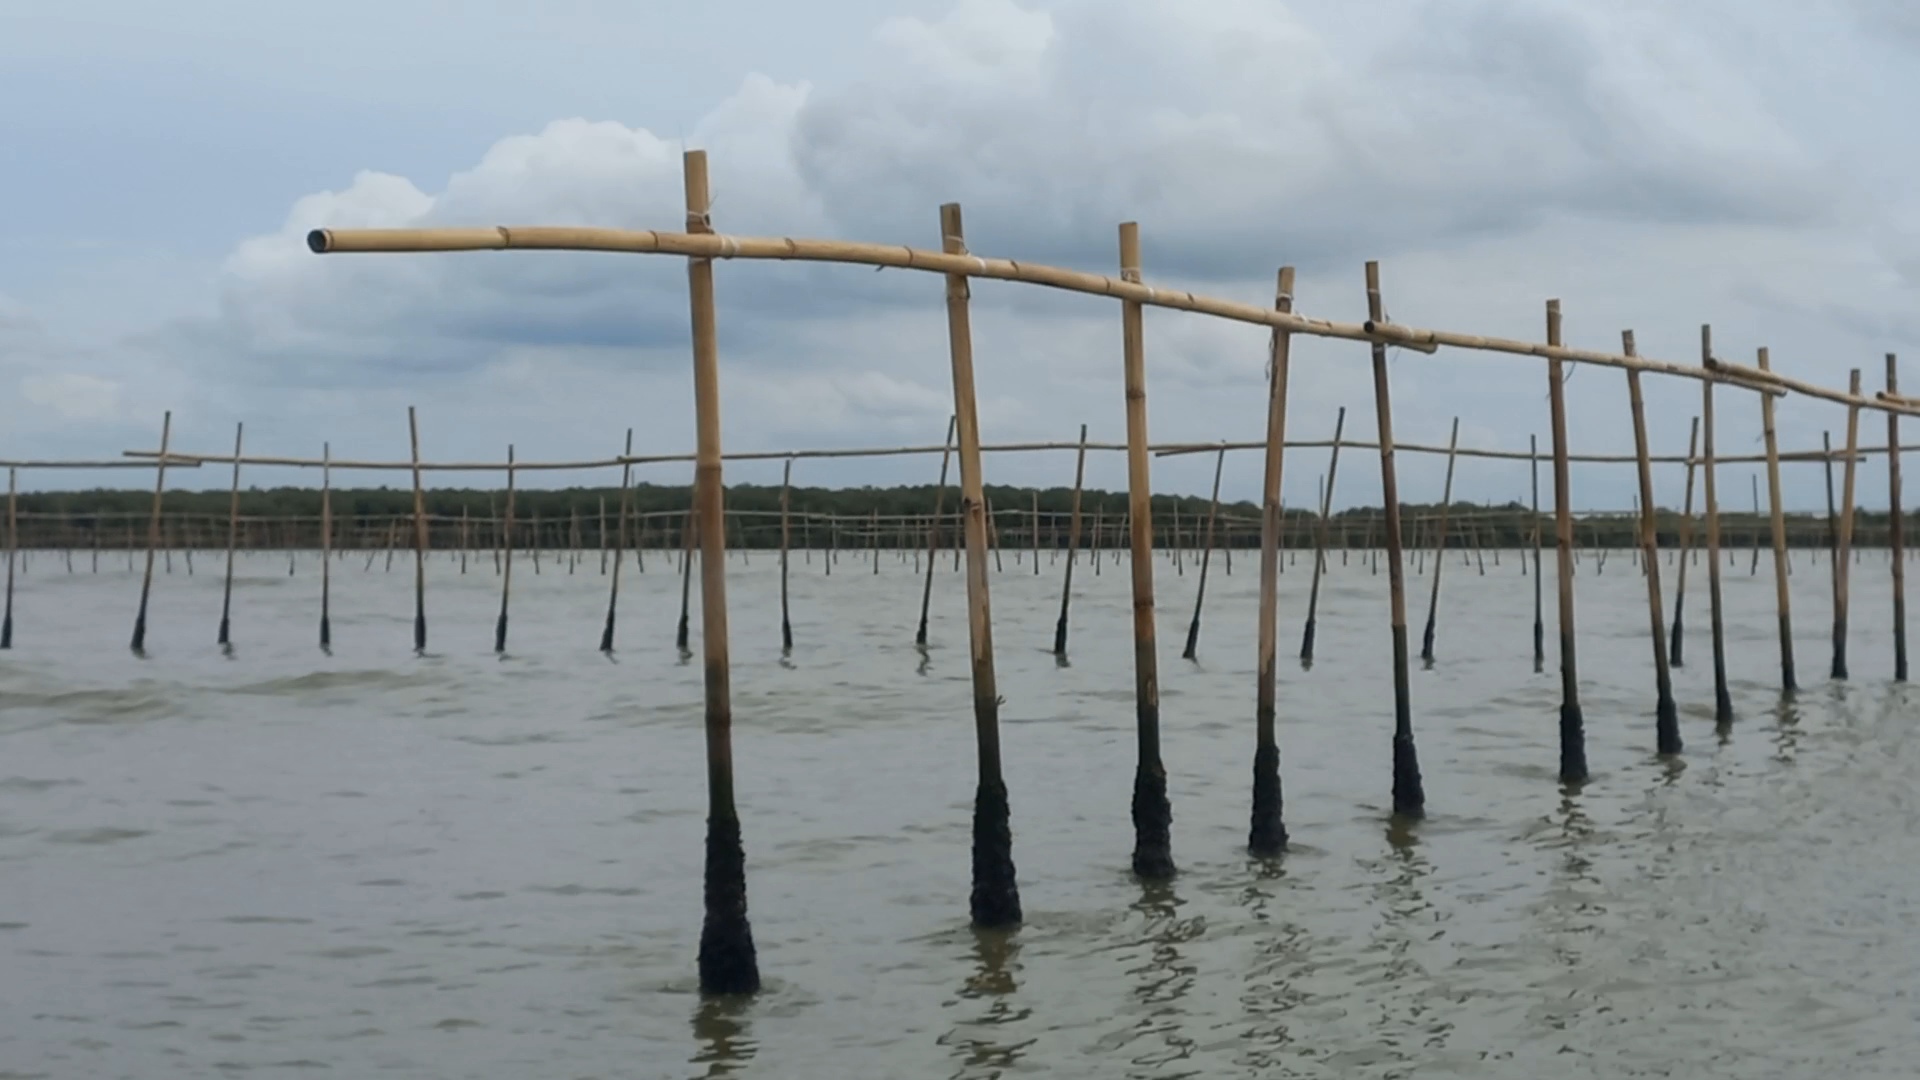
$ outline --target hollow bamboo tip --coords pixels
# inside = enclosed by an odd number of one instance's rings
[[[1624,329],[1621,334],[1623,354],[1630,356],[1636,355],[1636,345],[1635,332],[1631,329]]]
[[[1118,226],[1121,271],[1123,280],[1138,281],[1140,277],[1140,248],[1139,227],[1137,222],[1124,222]]]
[[[317,254],[324,254],[333,251],[333,238],[331,230],[323,229],[312,229],[307,235],[306,241],[310,252]]]

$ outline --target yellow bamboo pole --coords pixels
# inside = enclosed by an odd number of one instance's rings
[[[1269,386],[1262,488],[1262,517],[1257,636],[1256,735],[1248,848],[1255,857],[1270,858],[1285,852],[1289,838],[1284,822],[1284,802],[1277,741],[1276,675],[1279,556],[1287,396],[1289,388],[1291,335],[1277,328],[1269,333]],[[1283,313],[1291,311],[1296,270],[1286,265],[1277,272],[1275,309]]]
[[[916,645],[924,648],[928,641],[928,625],[931,591],[938,547],[939,525],[943,507],[949,460],[949,454],[943,450],[941,462],[940,480],[935,493],[934,515],[928,531],[928,559],[923,589],[922,604],[915,639]],[[957,418],[951,416],[945,443],[950,447],[953,440]]]
[[[1377,436],[1382,471],[1383,527],[1389,575],[1393,675],[1395,695],[1395,720],[1393,740],[1393,803],[1395,816],[1413,819],[1424,817],[1424,791],[1412,729],[1408,642],[1400,507],[1393,447],[1391,394],[1385,345],[1377,340],[1371,345],[1377,419]],[[1369,320],[1378,321],[1384,317],[1378,263],[1368,260],[1365,269]]]
[[[1565,405],[1563,361],[1549,358],[1550,402],[1554,457],[1556,544],[1558,555],[1558,616],[1562,701],[1559,720],[1561,781],[1578,784],[1589,777],[1585,754],[1583,717],[1578,694],[1573,576],[1573,534]],[[1550,345],[1560,345],[1561,313],[1558,300],[1547,301],[1547,339]]]
[[[1778,444],[1775,421],[1774,399],[1768,395],[1760,395],[1763,436],[1766,448],[1771,540],[1773,555],[1781,678],[1783,691],[1790,693],[1798,689],[1792,634],[1788,551],[1783,503]],[[1759,370],[1770,371],[1769,351],[1765,347],[1758,349],[1757,362]],[[1889,418],[1897,425],[1897,418]]]
[[[1640,371],[1628,370],[1626,374],[1636,449],[1639,459],[1637,470],[1641,560],[1648,591],[1650,631],[1656,679],[1656,744],[1658,753],[1668,755],[1681,753],[1684,745],[1678,729],[1677,707],[1672,691],[1671,670],[1668,660],[1658,561],[1657,510],[1654,499],[1650,456]],[[1624,353],[1631,355],[1636,351],[1633,331],[1627,329],[1622,335]]]
[[[504,528],[504,561],[500,610],[497,620],[494,646],[496,654],[504,653],[508,631],[510,590],[514,548],[515,500],[516,490],[514,460],[514,446],[510,443],[507,448],[506,491]]]
[[[420,459],[416,409],[412,406],[408,406],[408,417],[414,466],[413,477],[416,584],[416,608],[414,624],[414,642],[417,653],[425,650],[427,638],[427,624],[424,602],[426,549],[428,544],[428,526],[424,508],[424,497],[419,466]]]
[[[1702,446],[1702,469],[1705,507],[1711,631],[1714,671],[1716,724],[1723,727],[1732,723],[1734,716],[1726,674],[1721,559],[1721,539],[1716,481],[1714,414],[1714,382],[1703,379]],[[1710,327],[1703,324],[1701,334],[1703,365],[1711,355]]]
[[[224,650],[230,650],[230,617],[235,557],[239,525],[239,487],[240,467],[238,460],[241,454],[243,424],[237,422],[234,453],[235,461],[232,472],[229,508],[228,535],[223,592],[222,610],[217,636],[217,644]]]
[[[330,651],[331,641],[330,610],[330,559],[333,528],[331,506],[331,466],[330,443],[323,443],[323,459],[326,463],[322,472],[322,585],[319,641],[322,651]]]
[[[1852,549],[1856,511],[1857,454],[1860,410],[1859,406],[1849,406],[1847,417],[1847,441],[1835,567],[1837,583],[1834,628],[1832,679],[1845,679],[1849,677],[1847,655]],[[1861,386],[1861,370],[1853,369],[1850,373],[1850,391],[1857,397]]]
[[[170,437],[170,409],[164,413],[160,449],[161,458],[156,465],[155,493],[149,526],[147,552],[138,610],[131,640],[131,648],[134,653],[144,656],[150,591],[155,561],[155,549],[159,546],[161,535],[161,520],[166,464],[165,457]]]
[[[1894,680],[1903,682],[1908,680],[1908,663],[1906,643],[1906,627],[1904,529],[1901,485],[1899,416],[1889,413],[1888,418],[1890,556],[1892,579],[1892,598],[1894,665]],[[1897,356],[1891,352],[1885,356],[1886,370],[1886,394],[1898,394]]]
[[[1066,656],[1073,571],[1080,542],[1082,493],[1084,471],[1087,427],[1082,423],[1080,430],[1080,449],[1076,458],[1075,481],[1072,495],[1067,565],[1064,571],[1060,614],[1056,623],[1053,651],[1057,659],[1064,660]],[[1095,550],[1095,567],[1098,572],[1098,557]]]

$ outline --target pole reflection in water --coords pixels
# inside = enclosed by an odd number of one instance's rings
[[[1312,951],[1303,927],[1283,917],[1291,906],[1282,898],[1287,864],[1277,860],[1249,860],[1247,864],[1252,876],[1240,894],[1241,903],[1263,931],[1239,1001],[1247,1023],[1235,1033],[1245,1046],[1233,1063],[1266,1074],[1268,1070],[1298,1068],[1309,1049],[1297,1044],[1291,1026],[1294,1011],[1310,999],[1298,981],[1313,971]],[[1302,1020],[1302,1037],[1309,1044],[1312,1038],[1311,1021]]]
[[[749,1015],[752,1004],[751,998],[733,996],[703,998],[692,1018],[692,1030],[700,1049],[690,1060],[690,1064],[705,1067],[691,1074],[694,1080],[716,1080],[720,1078],[742,1076],[757,1055],[758,1046],[750,1033]]]
[[[1132,984],[1132,1001],[1120,1007],[1115,1020],[1126,1025],[1101,1037],[1091,1049],[1096,1055],[1124,1056],[1132,1066],[1121,1075],[1131,1078],[1166,1078],[1198,1076],[1202,1070],[1181,1066],[1194,1053],[1197,1044],[1187,1029],[1188,1011],[1183,1000],[1193,987],[1199,966],[1184,955],[1181,946],[1202,937],[1207,926],[1204,916],[1183,917],[1179,911],[1184,904],[1170,882],[1142,881],[1140,899],[1130,906],[1130,916],[1122,928],[1116,957]]]
[[[1008,1039],[1005,1034],[1019,1031],[1032,1014],[1031,1008],[1017,1002],[1020,944],[1014,930],[969,930],[974,968],[954,998],[942,1004],[949,1009],[980,1010],[969,1017],[963,1017],[937,1040],[959,1063],[952,1080],[996,1080],[1018,1065],[1026,1050],[1034,1044],[1036,1038]]]

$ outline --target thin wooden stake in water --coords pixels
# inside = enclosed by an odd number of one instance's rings
[[[690,616],[690,595],[694,545],[697,528],[694,511],[691,507],[684,517],[681,533],[682,545],[682,591],[680,611],[676,632],[676,648],[683,656],[690,655],[689,644]]]
[[[1848,616],[1856,499],[1856,485],[1858,461],[1859,405],[1848,406],[1846,448],[1841,508],[1837,538],[1836,581],[1831,679],[1845,679],[1849,677],[1847,656]],[[1849,392],[1857,402],[1861,391],[1861,370],[1853,369],[1850,373]]]
[[[1189,660],[1195,660],[1211,552],[1214,541],[1214,533],[1219,501],[1219,491],[1225,451],[1223,447],[1217,454],[1216,467],[1207,522],[1205,526],[1201,561],[1194,614],[1190,623],[1182,658]]]
[[[1439,591],[1448,540],[1448,522],[1451,503],[1451,491],[1455,468],[1459,420],[1457,415],[1453,420],[1449,444],[1447,463],[1435,550],[1434,572],[1431,584],[1429,608],[1423,634],[1422,661],[1430,666],[1434,660],[1434,645]]]
[[[611,654],[614,646],[618,590],[621,564],[627,544],[627,532],[631,493],[631,463],[623,460],[619,507],[618,538],[610,583],[609,603],[599,648],[605,654]],[[628,427],[622,457],[630,457],[632,453],[632,428]]]
[[[239,483],[241,464],[243,423],[237,423],[229,509],[229,524],[222,609],[216,643],[224,649],[230,648],[230,615],[235,555],[238,535]]]
[[[928,531],[928,557],[921,609],[915,640],[917,646],[925,647],[928,640],[928,621],[931,591],[938,547],[939,525],[943,504],[951,447],[957,418],[951,417],[943,448],[939,484],[936,489],[935,498],[934,517]]]
[[[792,636],[789,616],[788,571],[790,536],[789,518],[790,504],[790,485],[792,458],[787,458],[783,470],[783,481],[780,499],[780,588],[782,653],[790,652],[792,647]]]
[[[1684,652],[1684,631],[1683,614],[1688,566],[1692,547],[1693,527],[1694,482],[1701,420],[1697,415],[1693,420],[1689,439],[1683,512],[1679,525],[1680,539],[1675,606],[1669,645],[1670,665],[1676,668],[1683,666]]]
[[[170,438],[170,410],[163,414],[163,428],[156,468],[155,495],[149,524],[147,553],[139,604],[131,641],[132,652],[144,654],[149,599],[155,561],[155,550],[160,542],[166,456]]]
[[[1129,519],[1138,756],[1132,803],[1136,842],[1132,862],[1135,874],[1150,881],[1171,878],[1175,872],[1170,840],[1171,812],[1159,735],[1159,705],[1154,615],[1152,549],[1153,533],[1149,468],[1144,349],[1143,304],[1126,299],[1122,303],[1128,474]],[[1142,281],[1138,223],[1128,222],[1119,227],[1121,278],[1134,284]]]
[[[1791,693],[1797,689],[1797,681],[1791,621],[1788,554],[1773,396],[1762,392],[1760,399],[1767,470],[1781,675],[1783,691]],[[1758,349],[1757,360],[1759,371],[1770,371],[1769,352],[1765,347]]]
[[[1064,571],[1060,614],[1057,621],[1053,646],[1054,656],[1065,659],[1067,647],[1072,576],[1078,548],[1080,544],[1082,489],[1086,449],[1087,427],[1083,423],[1080,428],[1079,446],[1076,461],[1075,479],[1072,497],[1069,530],[1068,561]],[[1094,566],[1098,573],[1097,552]]]
[[[1537,674],[1544,670],[1544,637],[1542,559],[1542,524],[1539,493],[1539,457],[1537,449],[1537,435],[1530,435],[1530,451],[1533,524],[1532,528],[1534,609],[1533,632],[1534,669]],[[1525,561],[1523,556],[1522,563],[1524,571]]]
[[[504,523],[505,534],[501,605],[497,620],[494,647],[497,654],[504,653],[508,630],[512,559],[514,547],[515,493],[515,456],[513,443],[508,445],[506,461],[506,503]]]
[[[1908,663],[1906,643],[1906,627],[1904,530],[1901,491],[1899,413],[1889,411],[1888,416],[1889,510],[1890,523],[1889,540],[1893,590],[1892,601],[1894,660],[1894,679],[1903,682],[1908,680]],[[1891,396],[1898,394],[1897,357],[1889,352],[1886,356],[1886,391]]]
[[[1829,556],[1829,572],[1832,608],[1836,622],[1841,604],[1838,549],[1838,520],[1833,471],[1833,454],[1830,432],[1823,432],[1824,467],[1827,509],[1827,520],[1826,540]]]
[[[1309,603],[1300,656],[1303,663],[1310,664],[1313,659],[1317,625],[1317,603],[1322,574],[1326,567],[1325,551],[1327,546],[1331,504],[1344,425],[1345,405],[1338,408],[1329,467],[1321,492],[1319,521],[1316,536],[1316,557],[1310,586]],[[1343,566],[1345,563],[1345,552],[1343,544]]]
[[[332,528],[330,474],[331,468],[330,443],[323,443],[322,473],[323,477],[321,519],[322,543],[322,587],[319,644],[323,651],[330,650],[331,640],[330,613],[330,576]]]
[[[1584,782],[1589,775],[1585,755],[1583,718],[1578,695],[1573,577],[1573,533],[1565,408],[1563,360],[1548,359],[1554,463],[1556,542],[1558,557],[1558,597],[1560,665],[1562,680],[1562,702],[1560,710],[1560,778],[1564,783]],[[1547,301],[1547,343],[1551,348],[1561,345],[1561,314],[1558,300]]]
[[[966,275],[946,275],[946,293],[956,426],[959,446],[972,676],[978,762],[978,778],[972,823],[972,880],[970,911],[975,927],[991,928],[1015,925],[1023,918],[1011,850],[1010,814],[1007,790],[1003,778],[987,572],[988,527],[985,515],[979,429],[973,367],[969,304],[970,290]],[[960,205],[945,204],[939,209],[944,250],[948,254],[966,254]]]
[[[1702,380],[1703,403],[1702,422],[1702,468],[1705,505],[1710,606],[1710,625],[1714,672],[1716,725],[1730,725],[1734,718],[1726,674],[1720,550],[1721,544],[1716,482],[1713,379]],[[1701,348],[1703,367],[1711,365],[1710,327],[1702,325]]]
[[[1658,753],[1671,755],[1682,752],[1683,744],[1678,728],[1677,708],[1672,691],[1671,671],[1666,647],[1662,595],[1658,566],[1657,515],[1654,500],[1648,436],[1639,370],[1628,368],[1627,377],[1636,449],[1642,566],[1647,585],[1651,639],[1656,677],[1656,743]],[[1623,353],[1630,356],[1636,355],[1634,333],[1629,330],[1622,333]]]
[[[1424,791],[1412,729],[1408,642],[1400,506],[1393,448],[1391,395],[1385,343],[1375,339],[1371,344],[1377,418],[1377,438],[1382,470],[1383,526],[1390,584],[1392,655],[1395,702],[1395,719],[1393,739],[1393,812],[1400,817],[1417,819],[1424,816]],[[1377,261],[1366,262],[1366,283],[1369,319],[1377,323],[1384,319]]]
[[[725,593],[725,547],[717,340],[712,260],[692,257],[688,264],[697,423],[697,457],[694,497],[698,512],[701,559],[709,807],[705,872],[705,916],[699,954],[700,988],[707,994],[752,993],[761,985],[748,916],[744,854],[733,784],[727,612]],[[692,150],[684,156],[688,232],[711,233],[706,155]]]
[[[1035,576],[1039,576],[1039,527],[1040,515],[1038,501],[1038,489],[1031,491],[1031,502],[1032,512],[1029,520],[1030,536],[1030,549],[1033,565],[1033,572]]]
[[[412,459],[416,569],[416,610],[414,624],[414,639],[416,652],[424,651],[427,639],[427,624],[424,603],[424,579],[426,552],[428,540],[428,526],[425,514],[416,410],[409,405],[408,413]]]
[[[1290,368],[1290,334],[1277,328],[1270,332],[1268,410],[1263,458],[1261,545],[1257,636],[1256,739],[1248,849],[1255,857],[1268,858],[1282,854],[1288,845],[1276,728],[1277,588],[1281,518],[1280,498],[1283,480],[1285,427]],[[1295,270],[1289,266],[1278,270],[1275,307],[1284,314],[1292,311]]]
[[[7,575],[4,614],[0,616],[0,649],[11,649],[13,634],[13,604],[15,585],[15,567],[18,546],[17,529],[17,468],[9,466],[8,473],[7,531]]]

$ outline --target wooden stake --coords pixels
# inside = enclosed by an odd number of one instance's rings
[[[1038,501],[1038,489],[1034,489],[1031,493],[1031,516],[1029,520],[1030,542],[1030,550],[1034,575],[1039,576],[1039,529],[1040,515]]]
[[[1899,414],[1888,412],[1889,510],[1889,540],[1893,593],[1892,597],[1894,664],[1894,679],[1902,682],[1908,680],[1908,664],[1906,640],[1904,525],[1901,492]],[[1886,392],[1890,395],[1898,395],[1897,356],[1889,352],[1886,356]]]
[[[501,604],[497,620],[494,647],[497,655],[504,653],[508,630],[512,559],[514,551],[515,492],[514,444],[508,444],[506,463],[506,506],[504,524],[505,533]]]
[[[935,493],[934,515],[928,531],[928,557],[921,610],[915,640],[917,646],[926,647],[928,639],[928,621],[930,598],[939,540],[939,523],[943,505],[950,452],[957,418],[951,417],[942,452],[940,480]]]
[[[876,577],[879,573],[880,561],[879,537],[880,529],[877,507],[870,511],[870,521],[869,542],[872,565],[872,572]]]
[[[425,561],[428,542],[428,528],[424,506],[416,412],[414,406],[409,406],[408,413],[412,459],[416,568],[416,610],[414,624],[414,639],[416,652],[424,652],[427,640],[427,624],[424,603],[424,585]]]
[[[1846,454],[1836,562],[1836,598],[1834,619],[1832,679],[1845,679],[1849,677],[1847,657],[1848,615],[1856,501],[1856,484],[1858,460],[1859,406],[1848,406]],[[1850,373],[1849,392],[1857,400],[1861,389],[1861,371],[1854,368]]]
[[[603,494],[599,499],[599,526],[598,530],[601,559],[601,573],[604,575],[608,573],[608,539],[609,531],[607,526],[606,507],[606,500]]]
[[[1207,522],[1205,528],[1194,614],[1189,626],[1183,656],[1185,660],[1196,660],[1197,643],[1201,622],[1201,617],[1211,552],[1214,542],[1214,533],[1219,501],[1219,490],[1224,461],[1225,449],[1217,452],[1216,467]]]
[[[1132,809],[1136,839],[1132,862],[1134,873],[1146,880],[1166,880],[1175,874],[1170,842],[1171,812],[1159,735],[1159,702],[1155,634],[1152,555],[1153,531],[1147,431],[1143,307],[1139,301],[1122,300],[1122,311],[1128,471],[1128,487],[1138,755]],[[1138,223],[1122,223],[1119,230],[1121,279],[1133,283],[1142,281]]]
[[[229,523],[223,595],[222,611],[217,636],[217,644],[224,649],[230,650],[230,621],[231,599],[234,575],[234,564],[239,525],[239,482],[243,424],[237,422],[229,508]]]
[[[1679,564],[1676,589],[1675,609],[1670,636],[1670,665],[1676,668],[1683,666],[1684,650],[1684,632],[1683,613],[1688,563],[1692,548],[1693,499],[1696,458],[1701,420],[1697,415],[1693,420],[1688,447],[1684,507],[1679,527],[1680,535]]]
[[[1448,521],[1451,503],[1451,490],[1455,469],[1459,420],[1457,416],[1453,419],[1438,528],[1435,544],[1435,561],[1430,593],[1429,609],[1423,633],[1422,661],[1430,666],[1434,660],[1433,652],[1440,585],[1448,540]]]
[[[986,560],[989,533],[985,514],[969,310],[970,287],[966,275],[949,274],[945,280],[956,425],[959,443],[962,512],[965,544],[971,666],[978,761],[978,777],[972,825],[972,881],[970,912],[975,927],[992,928],[1016,925],[1022,916],[1013,860],[1008,793],[1003,779]],[[944,252],[966,255],[960,205],[945,204],[939,209]]]
[[[1080,544],[1082,492],[1086,448],[1087,426],[1081,424],[1071,508],[1067,564],[1064,571],[1060,613],[1056,625],[1053,647],[1054,655],[1064,661],[1067,647],[1072,576],[1078,548]],[[1098,575],[1098,561],[1096,552],[1095,571]]]
[[[1841,603],[1838,548],[1838,520],[1833,471],[1833,455],[1830,432],[1823,432],[1824,465],[1827,509],[1827,520],[1826,541],[1829,557],[1829,575],[1834,617],[1837,625]]]
[[[1532,531],[1534,612],[1533,630],[1534,667],[1536,674],[1544,670],[1543,577],[1542,572],[1542,523],[1539,494],[1539,458],[1537,448],[1537,435],[1530,435],[1530,447],[1533,521]]]
[[[1720,550],[1721,544],[1716,482],[1713,380],[1702,380],[1703,405],[1702,420],[1702,468],[1704,483],[1710,604],[1710,622],[1714,668],[1716,725],[1724,726],[1732,723],[1734,716],[1726,675]],[[1703,325],[1701,335],[1702,362],[1705,367],[1711,356],[1710,327]]]
[[[159,459],[156,464],[155,492],[148,534],[147,554],[139,604],[131,640],[131,649],[135,654],[144,655],[149,599],[155,560],[155,550],[160,543],[165,466],[165,458],[170,438],[170,409],[164,413]]]
[[[735,802],[732,768],[730,682],[725,584],[725,547],[717,340],[713,271],[711,258],[690,258],[688,265],[697,424],[697,457],[694,496],[699,518],[701,561],[709,806],[705,875],[705,916],[699,954],[700,986],[708,994],[753,993],[761,986],[748,916],[743,843]],[[705,151],[689,151],[684,156],[688,232],[711,233]]]
[[[1300,655],[1303,664],[1310,664],[1313,659],[1317,625],[1317,603],[1322,574],[1326,566],[1325,550],[1327,546],[1331,504],[1344,425],[1345,405],[1338,409],[1328,472],[1321,489],[1319,527],[1316,533],[1316,554],[1310,588],[1308,609]],[[1343,566],[1346,558],[1343,544]]]
[[[680,611],[676,632],[676,648],[683,656],[690,656],[689,641],[690,619],[690,596],[694,543],[697,532],[697,523],[694,517],[694,511],[691,507],[684,516],[681,533],[682,549],[682,591]]]
[[[332,535],[331,492],[330,478],[331,468],[330,443],[323,443],[322,487],[322,587],[319,643],[322,651],[329,651],[331,644],[330,609],[330,559]]]
[[[1564,362],[1555,358],[1548,360],[1554,461],[1556,540],[1558,555],[1558,597],[1560,665],[1562,680],[1562,703],[1560,711],[1560,778],[1565,783],[1580,783],[1588,778],[1584,741],[1583,718],[1578,695],[1573,577],[1573,537],[1564,392]],[[1561,314],[1558,300],[1547,301],[1547,343],[1550,348],[1561,346]]]
[[[1650,630],[1656,678],[1656,743],[1658,754],[1679,754],[1684,746],[1678,728],[1677,708],[1672,691],[1671,671],[1666,646],[1662,596],[1657,557],[1657,509],[1654,500],[1647,428],[1639,370],[1628,369],[1627,375],[1637,460],[1641,560],[1648,591]],[[1636,355],[1633,330],[1622,333],[1623,353],[1630,356]]]
[[[469,551],[471,546],[469,513],[467,506],[463,503],[461,510],[461,519],[459,536],[460,552],[459,558],[461,575],[465,575],[467,571]]]
[[[789,457],[786,461],[783,470],[783,481],[780,499],[780,590],[782,654],[790,652],[792,647],[792,636],[789,615],[788,569],[790,538],[789,514],[790,508],[790,480],[793,460]]]
[[[1101,547],[1103,507],[1096,507],[1094,523],[1090,546],[1090,553],[1096,578],[1101,575]]]
[[[609,602],[600,643],[600,652],[611,655],[614,646],[618,590],[622,558],[627,546],[628,527],[631,501],[631,464],[623,462],[618,511],[618,537],[610,582]],[[623,457],[631,457],[633,428],[626,429]]]
[[[986,505],[987,538],[994,562],[994,569],[996,573],[1003,572],[997,520],[990,499]]]
[[[1256,737],[1248,849],[1255,857],[1270,858],[1285,852],[1289,838],[1284,823],[1284,804],[1276,730],[1277,580],[1280,570],[1278,547],[1281,529],[1280,497],[1283,485],[1285,427],[1289,384],[1291,335],[1277,329],[1270,332],[1268,409],[1263,459],[1261,547],[1257,636]],[[1295,268],[1286,265],[1277,274],[1275,307],[1284,314],[1292,311]],[[1308,638],[1311,643],[1312,617],[1310,608]]]
[[[4,614],[0,616],[0,649],[11,649],[13,636],[13,603],[15,587],[15,566],[18,550],[17,521],[17,468],[10,466],[8,471],[7,532],[7,575]]]
[[[1393,449],[1391,396],[1385,343],[1375,339],[1371,346],[1377,417],[1377,439],[1382,471],[1383,521],[1390,587],[1392,654],[1395,701],[1395,722],[1393,740],[1393,804],[1395,816],[1412,819],[1424,818],[1424,791],[1412,729],[1406,606],[1400,511]],[[1369,319],[1377,322],[1384,319],[1377,261],[1366,262],[1366,283]]]
[[[1790,693],[1797,689],[1797,682],[1792,632],[1789,581],[1790,567],[1784,513],[1773,395],[1759,394],[1765,446],[1768,486],[1782,688]],[[1768,350],[1760,347],[1757,356],[1759,371],[1770,371]]]

